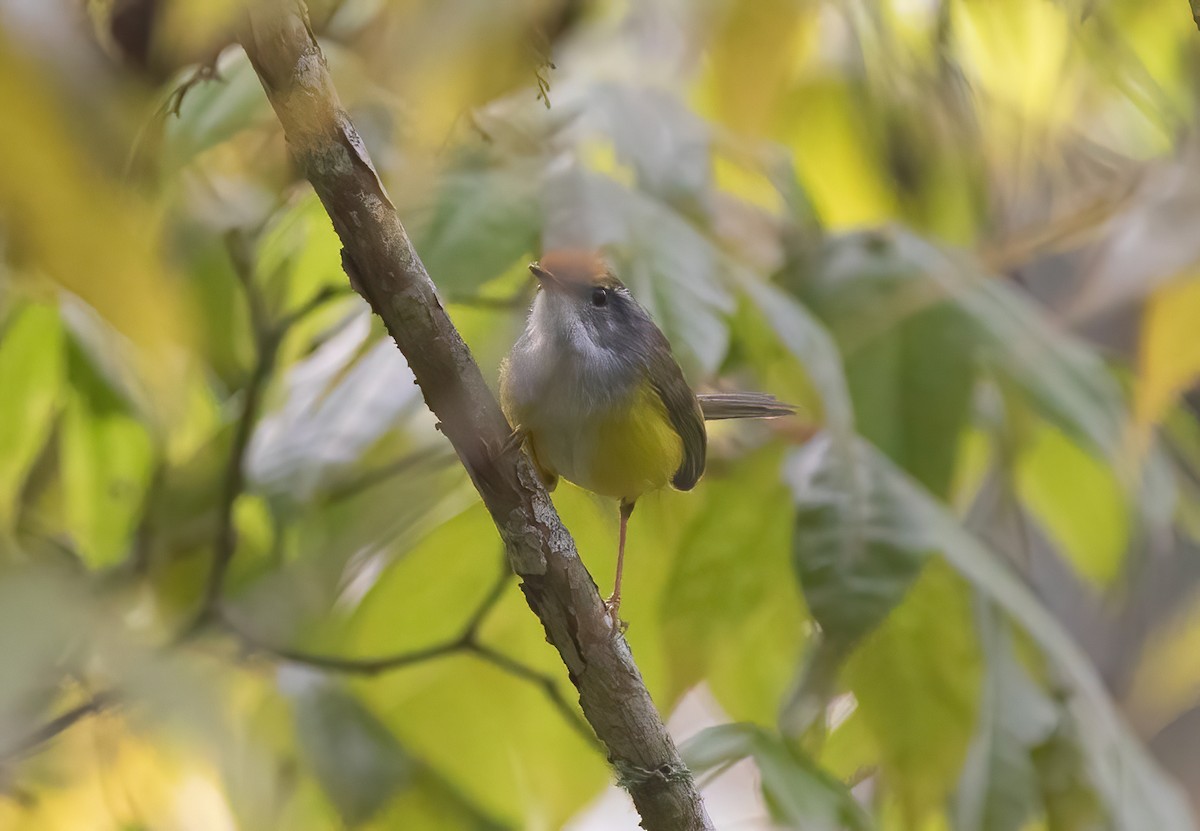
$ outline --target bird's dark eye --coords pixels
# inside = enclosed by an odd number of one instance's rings
[[[603,288],[595,288],[591,295],[591,302],[594,307],[604,307],[608,302],[609,297],[607,290]]]

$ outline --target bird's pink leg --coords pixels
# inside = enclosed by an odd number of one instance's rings
[[[623,629],[618,615],[621,599],[621,586],[623,571],[623,564],[626,541],[628,521],[634,506],[634,502],[622,500],[620,507],[620,519],[619,544],[614,587],[614,591],[606,602],[608,612],[615,626]]]

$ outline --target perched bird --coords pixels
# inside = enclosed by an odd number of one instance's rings
[[[523,442],[544,484],[552,490],[560,476],[594,493],[620,500],[620,532],[614,591],[606,603],[613,620],[617,624],[627,524],[639,496],[670,484],[681,491],[693,488],[705,470],[707,437],[704,420],[775,417],[794,413],[794,408],[762,393],[696,395],[688,385],[665,336],[597,253],[564,249],[548,253],[529,267],[540,284],[524,330],[501,367],[501,405],[514,430],[514,441]]]

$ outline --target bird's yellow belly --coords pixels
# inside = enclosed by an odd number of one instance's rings
[[[682,461],[683,452],[682,441],[670,422],[662,400],[650,384],[646,382],[630,397],[627,404],[602,412],[593,412],[570,421],[554,420],[540,425],[535,418],[528,428],[531,449],[539,465],[586,489],[602,495],[632,501],[644,493],[666,486]]]

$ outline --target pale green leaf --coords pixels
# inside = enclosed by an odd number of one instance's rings
[[[1059,722],[1058,710],[1017,659],[1006,622],[999,620],[990,604],[978,601],[975,616],[986,661],[978,727],[963,767],[953,803],[954,826],[960,831],[1021,831],[1030,819],[1040,813],[1042,800],[1034,755],[1038,747],[1049,741]]]
[[[720,281],[720,256],[713,243],[669,205],[607,177],[573,167],[548,176],[542,203],[547,214],[544,241],[545,247],[601,247],[612,255],[618,274],[668,337],[685,371],[703,376],[714,371],[724,356],[730,336],[725,318],[733,309],[733,299]]]
[[[68,348],[68,362],[71,385],[67,398],[61,430],[60,461],[65,519],[79,555],[93,568],[114,565],[127,555],[135,527],[146,497],[153,463],[153,445],[145,427],[128,414],[125,405],[105,382],[95,373],[78,347],[73,344]]]
[[[1017,492],[1022,502],[1077,573],[1101,586],[1109,585],[1120,575],[1130,536],[1130,511],[1116,472],[1049,425],[1039,428],[1017,460],[1015,478]]]
[[[610,779],[603,756],[547,698],[543,688],[464,651],[391,672],[363,683],[361,694],[408,749],[485,815],[521,828],[535,815],[557,828]],[[336,648],[341,655],[374,656],[420,649],[456,638],[502,572],[502,546],[488,513],[480,503],[475,503],[436,527],[391,565],[371,590],[348,625],[345,638]],[[546,643],[544,633],[513,579],[502,589],[499,602],[483,623],[479,639],[551,680],[573,710],[576,698],[557,653]]]
[[[343,689],[312,679],[304,679],[307,683],[295,698],[295,729],[301,752],[346,824],[353,827],[367,820],[409,782],[414,772],[414,764],[385,726],[355,697]]]
[[[441,180],[428,218],[418,216],[412,234],[427,269],[441,290],[451,297],[471,294],[480,286],[515,266],[522,266],[537,256],[541,219],[539,197],[541,178],[540,166],[516,163],[504,167],[451,170]]]
[[[0,527],[11,527],[19,511],[18,499],[26,476],[50,436],[57,414],[63,403],[65,356],[62,328],[54,309],[48,306],[28,305],[17,310],[0,331],[0,387],[5,391],[0,401],[0,461]]]
[[[936,550],[984,596],[990,599],[1027,633],[1060,672],[1073,695],[1069,712],[1079,725],[1079,746],[1089,779],[1119,829],[1123,831],[1140,831],[1145,828],[1194,828],[1190,812],[1177,790],[1160,772],[1141,745],[1124,725],[1094,668],[1058,622],[997,556],[971,535],[942,506],[877,453],[863,448],[870,462],[871,477],[888,509],[889,540],[909,557]],[[792,462],[792,476],[801,505],[808,490],[811,453],[797,453]],[[835,492],[829,499],[848,498]]]
[[[845,665],[843,679],[857,700],[859,712],[871,731],[881,755],[883,785],[898,803],[908,826],[915,827],[942,806],[957,781],[975,728],[980,688],[981,660],[971,619],[969,595],[962,580],[939,561],[930,563],[888,618],[858,646]]]
[[[690,739],[680,749],[688,768],[697,774],[721,769],[748,757],[753,759],[759,771],[763,795],[775,819],[781,826],[809,831],[865,831],[874,827],[870,818],[844,785],[819,768],[809,759],[791,748],[777,735],[748,724],[726,724],[706,729]]]
[[[269,114],[269,106],[256,74],[242,50],[230,50],[220,61],[220,78],[195,84],[188,90],[179,109],[179,116],[170,115],[167,120],[163,149],[164,162],[168,169],[182,166],[204,151],[230,138]]]
[[[790,664],[800,652],[804,614],[796,592],[784,589],[791,584],[789,546],[792,523],[791,500],[779,477],[780,456],[773,448],[738,462],[727,477],[709,481],[703,490],[704,504],[682,536],[661,604],[666,653],[672,673],[672,689],[685,689],[706,677],[720,703],[733,718],[769,723],[774,717],[779,697],[789,682]]]

